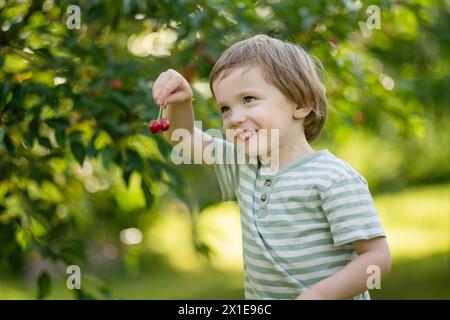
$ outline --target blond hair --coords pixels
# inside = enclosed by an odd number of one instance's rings
[[[224,52],[215,64],[210,74],[209,81],[211,91],[215,97],[213,89],[213,83],[219,76],[226,77],[234,68],[246,66],[258,66],[262,68],[264,78],[282,92],[292,101],[300,106],[311,106],[312,108],[303,125],[306,139],[310,142],[317,138],[325,123],[327,112],[327,101],[324,87],[318,74],[318,67],[322,68],[320,62],[312,57],[300,46],[264,35],[257,35],[248,39],[235,43]]]

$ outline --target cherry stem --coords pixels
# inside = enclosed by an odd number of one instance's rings
[[[163,109],[164,108],[160,107],[159,116],[158,114],[158,119],[156,120],[160,120],[162,113]]]

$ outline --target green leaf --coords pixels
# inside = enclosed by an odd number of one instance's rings
[[[99,131],[97,131],[92,137],[89,142],[87,148],[87,155],[89,158],[93,158],[96,157],[97,153],[97,149],[95,147],[95,142],[99,134]]]
[[[123,167],[122,166],[124,162],[124,156],[122,152],[117,152],[117,153],[113,159],[113,160],[119,167]]]
[[[23,136],[22,140],[23,142],[23,143],[27,149],[31,149],[33,145],[34,136],[33,136],[31,132],[27,131]]]
[[[43,299],[50,293],[51,287],[51,280],[49,274],[45,271],[41,273],[38,279],[38,298],[39,300]]]
[[[30,230],[23,229],[25,228],[18,227],[16,231],[16,242],[21,248],[21,249],[25,251],[28,247],[31,240],[31,235],[29,231]],[[1,207],[0,209],[0,215],[1,213]]]
[[[91,295],[86,293],[84,290],[80,289],[81,290],[73,290],[74,292],[74,294],[77,300],[95,300],[95,298]]]
[[[73,238],[68,238],[67,235],[65,237],[61,237],[57,246],[59,250],[58,251],[58,258],[62,260],[68,264],[76,264],[80,262],[86,263],[86,259],[85,250],[83,242],[79,239]]]
[[[5,135],[5,129],[4,127],[0,127],[0,144],[3,140]]]
[[[38,140],[39,144],[49,149],[52,149],[53,148],[49,139],[45,137],[38,137]]]
[[[78,130],[73,131],[70,135],[69,138],[69,139],[71,142],[75,142],[81,140],[81,138],[83,134],[84,133]]]
[[[119,93],[115,92],[114,91],[111,95],[113,99],[114,100],[120,105],[124,107],[128,110],[132,108],[132,105],[130,101],[123,95]]]
[[[146,203],[146,207],[149,208],[151,207],[154,202],[155,198],[151,191],[149,186],[144,180],[144,178],[142,178],[141,181],[141,187],[143,191],[145,197]]]
[[[36,49],[35,48],[34,53],[45,58],[49,60],[53,60],[54,58],[50,52],[48,48],[39,48],[41,49]]]
[[[7,81],[3,81],[3,82],[0,89],[0,105],[3,105],[7,103],[7,99],[9,90],[9,83]]]
[[[64,129],[58,129],[60,128],[56,129],[55,130],[55,137],[58,144],[61,148],[65,148],[65,141],[66,137]]]
[[[99,290],[100,293],[103,298],[106,299],[110,300],[113,299],[112,293],[111,290],[104,286],[102,286]]]
[[[30,113],[34,112],[36,113],[33,117],[32,121],[29,123],[28,128],[31,133],[35,136],[39,135],[38,134],[39,128],[39,115],[40,109],[36,108],[35,108],[31,110],[30,109]]]
[[[60,223],[53,227],[50,231],[49,236],[53,238],[62,238],[68,234],[70,230],[70,224],[66,222],[60,222]]]
[[[206,243],[202,241],[195,241],[194,244],[194,246],[196,250],[196,252],[205,257],[208,259],[210,258],[212,253],[212,249]]]
[[[81,142],[75,141],[76,142],[71,142],[70,146],[72,153],[76,159],[78,163],[82,166],[84,161],[85,155],[85,149]]]
[[[97,153],[97,149],[95,147],[93,142],[92,141],[90,142],[89,143],[87,147],[86,153],[89,158],[93,158],[96,157]]]
[[[15,156],[16,154],[16,149],[13,143],[9,137],[8,135],[5,135],[3,139],[3,142],[7,152],[12,156]]]
[[[110,146],[108,146],[103,149],[102,148],[101,154],[102,162],[105,169],[107,169],[108,168],[111,161],[116,156],[118,152],[117,151],[114,147]]]
[[[129,186],[129,183],[130,177],[132,173],[132,171],[125,171],[124,169],[123,174],[124,181],[127,187]]]
[[[70,125],[69,119],[62,117],[59,118],[53,118],[45,120],[45,123],[49,125],[51,127],[55,129],[65,129],[69,127]]]
[[[142,160],[140,156],[136,151],[131,149],[127,149],[126,152],[127,160],[127,164],[125,170],[125,171],[130,172],[134,170],[139,171],[141,171],[143,167],[142,162]]]
[[[30,178],[34,180],[39,184],[40,184],[45,180],[52,181],[52,175],[50,171],[44,169],[36,163],[32,163],[31,165],[28,173]]]

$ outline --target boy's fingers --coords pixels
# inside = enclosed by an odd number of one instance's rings
[[[184,79],[179,73],[172,69],[168,69],[168,70],[160,74],[153,84],[152,91],[153,97],[155,104],[159,106],[164,104],[171,103],[186,99],[188,93],[184,89],[183,84]]]
[[[153,86],[152,89],[152,93],[155,101],[156,103],[157,98],[160,96],[161,92],[171,77],[171,73],[169,69],[168,71],[162,72],[155,81]]]
[[[160,85],[157,89],[158,91],[155,96],[156,98],[157,104],[161,104],[161,101],[162,95],[172,80],[172,73],[168,71],[165,74],[161,79],[160,81]]]
[[[152,93],[155,103],[161,92],[165,84],[168,73],[169,72],[162,72],[155,81],[153,86],[152,89]]]
[[[178,91],[172,94],[164,101],[168,104],[180,101],[185,99],[186,97],[186,93],[183,91]]]
[[[170,94],[176,90],[179,85],[179,79],[176,77],[170,77],[166,83],[164,87],[159,95],[157,99],[157,103],[159,104],[163,104]]]

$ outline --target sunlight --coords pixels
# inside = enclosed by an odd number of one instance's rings
[[[199,232],[207,244],[211,246],[214,252],[212,259],[213,266],[221,270],[242,270],[243,266],[241,224],[240,226],[239,209],[236,203],[230,202],[225,202],[205,209],[199,217]]]

